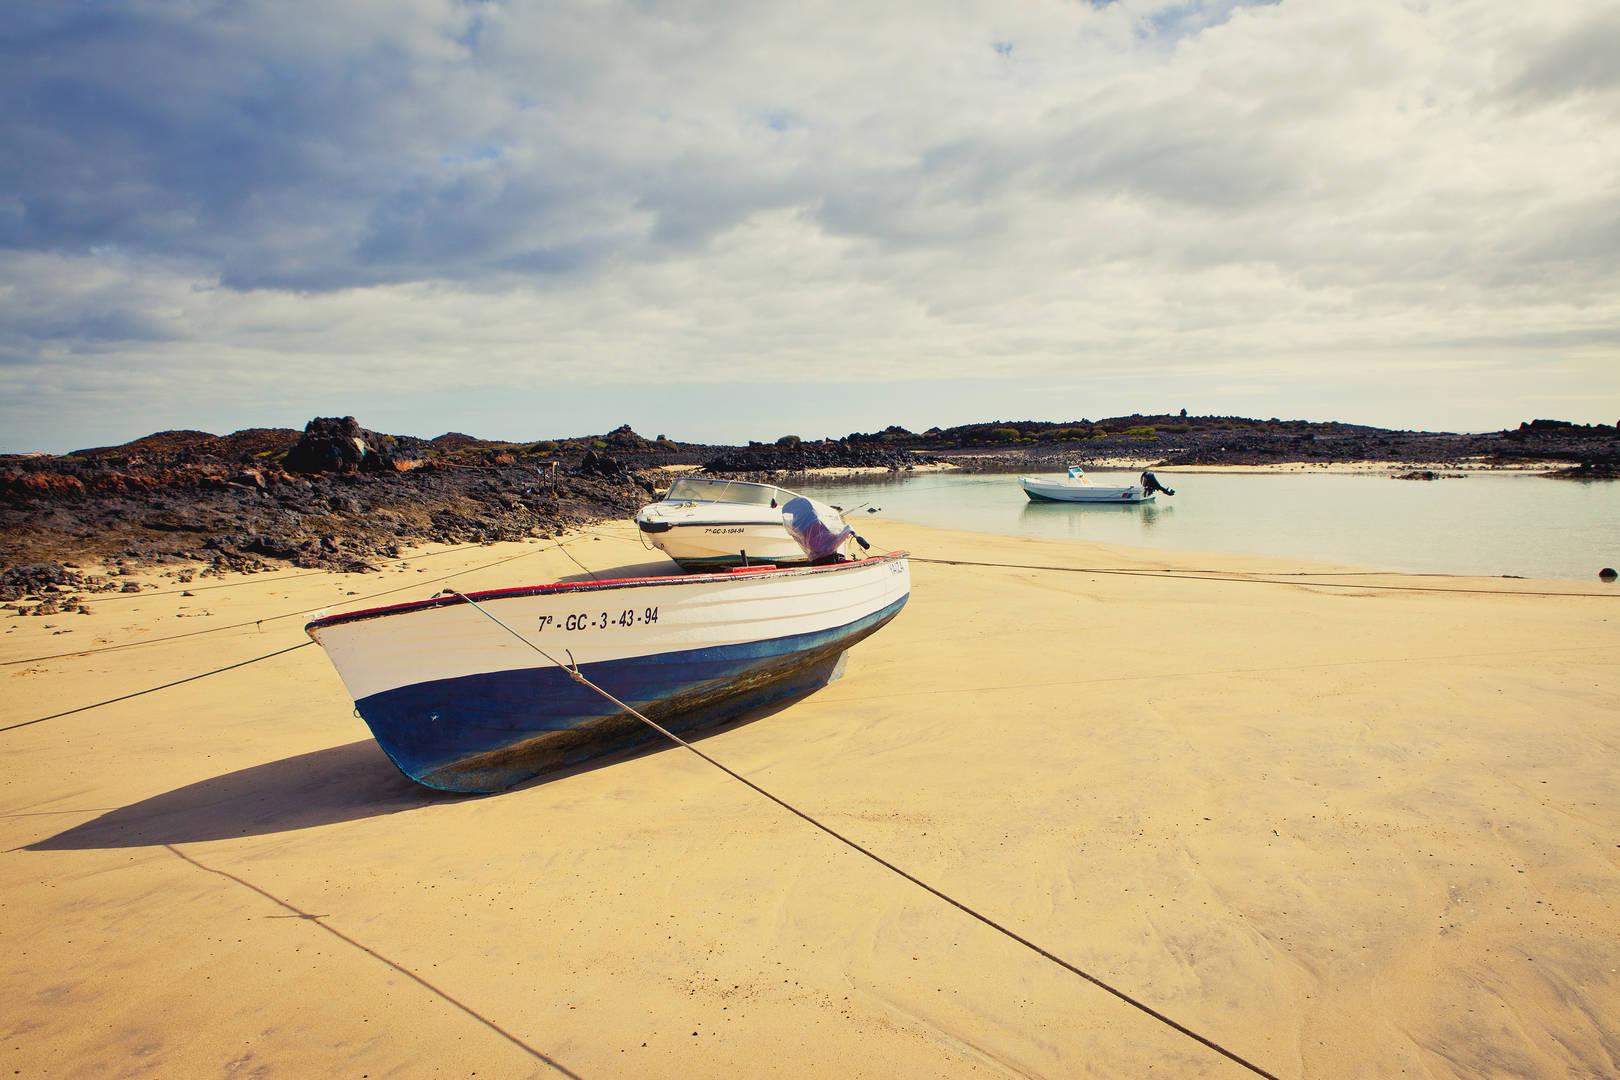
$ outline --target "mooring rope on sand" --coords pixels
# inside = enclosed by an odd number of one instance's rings
[[[205,678],[217,674],[243,667],[313,645],[314,641],[307,641],[232,664],[182,678],[156,686],[46,716],[1,727],[0,732],[11,731],[123,701]]]
[[[938,565],[1017,569],[1069,573],[1081,573],[1163,578],[1173,580],[1289,585],[1298,587],[1498,596],[1558,597],[1598,599],[1620,599],[1620,594],[1500,589],[1471,589],[1431,586],[1401,585],[1381,585],[1364,583],[1290,580],[1274,577],[1232,576],[1232,572],[1087,567],[1060,566],[951,559],[935,559],[911,556],[911,562]]]
[[[1217,1042],[1195,1031],[975,909],[874,852],[715,759],[596,684],[579,671],[577,665],[565,664],[463,593],[448,590],[508,633],[562,670],[575,682],[595,692],[663,737],[693,753],[712,766],[819,830],[872,861],[1067,971],[1085,980],[1172,1029],[1259,1076],[1272,1080],[1281,1080],[1277,1076]]]

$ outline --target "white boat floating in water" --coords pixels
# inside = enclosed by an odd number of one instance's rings
[[[861,559],[792,568],[763,567],[702,574],[540,585],[440,597],[316,619],[305,629],[326,651],[382,749],[405,774],[428,787],[461,792],[492,792],[653,736],[650,729],[526,645],[574,662],[580,675],[675,732],[731,720],[744,712],[813,690],[839,674],[845,651],[892,620],[909,598],[909,566],[904,551]]]
[[[643,538],[689,571],[760,563],[791,564],[807,562],[805,554],[783,526],[782,508],[797,495],[774,485],[713,478],[685,477],[675,480],[662,500],[643,507],[634,517]]]
[[[1093,484],[1081,466],[1071,466],[1064,478],[1021,476],[1020,481],[1024,491],[1031,501],[1116,504],[1132,504],[1154,501],[1157,491],[1173,497],[1174,491],[1162,486],[1152,472],[1143,472],[1137,484],[1114,486]]]

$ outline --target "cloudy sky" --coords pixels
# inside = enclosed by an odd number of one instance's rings
[[[1357,421],[1428,429],[1489,430],[1539,416],[1612,423],[1620,413],[1620,6],[1609,0],[1371,0],[843,3],[465,2],[461,0],[11,0],[0,23],[0,449],[72,449],[175,427],[299,426],[312,415],[353,414],[369,427],[430,436],[449,429],[508,438],[591,433],[629,422],[645,434],[714,441],[1014,418],[1068,418],[1166,410]]]

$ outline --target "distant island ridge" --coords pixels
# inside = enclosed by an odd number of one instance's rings
[[[1124,456],[1151,459],[1162,466],[1383,460],[1444,462],[1474,459],[1497,467],[1530,461],[1613,462],[1620,458],[1620,427],[1546,419],[1527,420],[1516,427],[1488,433],[1410,431],[1341,422],[1188,415],[1184,409],[1180,414],[1146,414],[1061,421],[997,420],[915,432],[895,424],[875,432],[809,439],[790,433],[768,443],[710,444],[640,436],[628,424],[601,435],[515,441],[487,439],[450,431],[431,439],[371,433],[384,446],[408,450],[425,459],[450,458],[488,451],[550,455],[580,454],[591,449],[644,459],[658,456],[722,471],[740,455],[781,455],[784,470],[806,467],[810,459],[828,458],[831,466],[872,458],[872,448],[1012,460],[1021,454],[1082,460]],[[279,462],[314,425],[333,422],[318,418],[304,428],[247,428],[222,437],[196,430],[161,431],[120,445],[80,449],[61,455],[0,452],[0,468],[15,470],[20,463],[48,461],[54,469],[86,460],[108,462],[175,457]]]

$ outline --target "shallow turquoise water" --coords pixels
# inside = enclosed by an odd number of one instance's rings
[[[1392,480],[1386,476],[1160,473],[1160,478],[1177,496],[1138,506],[1088,506],[1029,503],[1013,475],[943,473],[800,485],[805,494],[848,508],[867,501],[881,507],[885,516],[927,525],[999,534],[1093,541],[1143,547],[1290,556],[1403,571],[1589,579],[1595,582],[1600,567],[1620,567],[1620,482],[1571,482],[1532,476],[1491,474],[1429,482]],[[1098,483],[1126,483],[1137,473],[1092,472]],[[870,518],[864,529],[881,542],[881,522]]]

